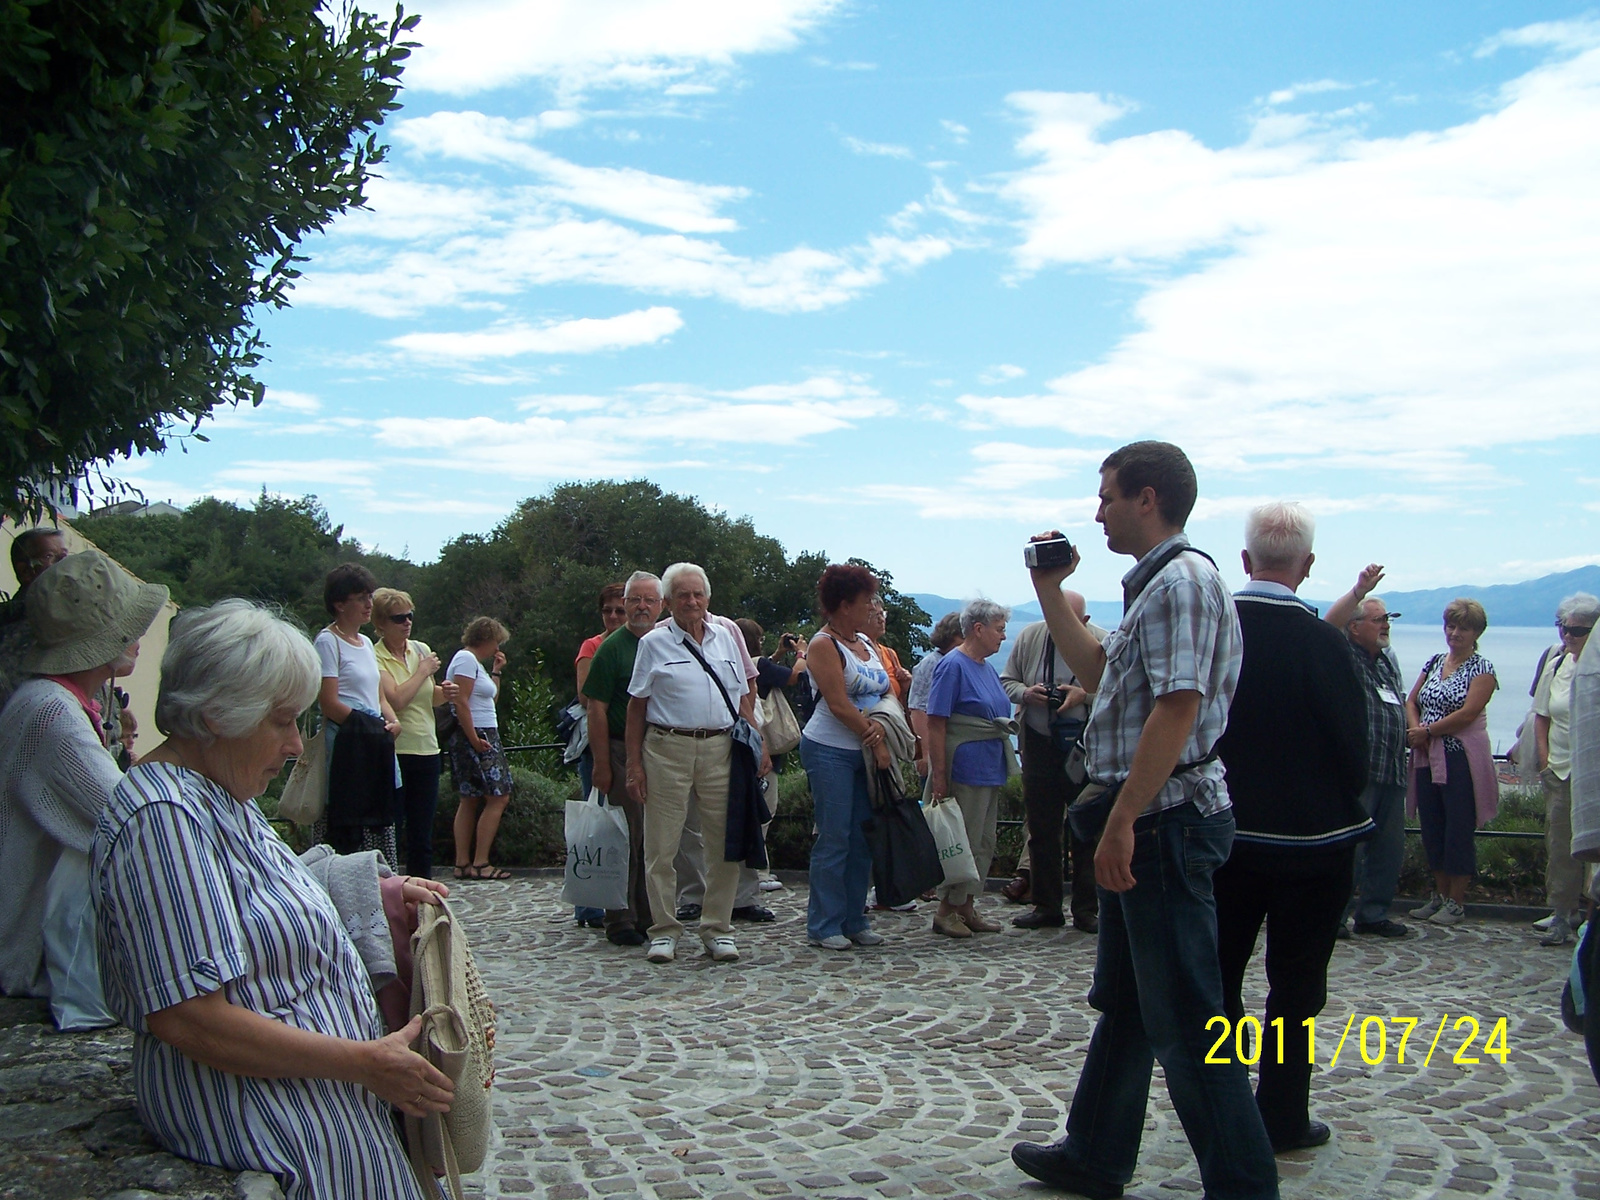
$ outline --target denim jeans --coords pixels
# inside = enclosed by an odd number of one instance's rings
[[[1247,1068],[1239,1064],[1209,1065],[1203,1062],[1216,1035],[1205,1023],[1224,1012],[1211,875],[1229,856],[1235,827],[1231,810],[1205,818],[1188,802],[1138,819],[1131,866],[1136,885],[1126,893],[1099,891],[1100,927],[1090,1005],[1100,1012],[1067,1120],[1066,1154],[1083,1173],[1104,1181],[1126,1185],[1134,1173],[1146,1117],[1153,1062],[1162,1063],[1170,1096],[1199,1164],[1205,1196],[1211,1200],[1278,1197],[1274,1157],[1252,1090]]]
[[[1377,826],[1372,838],[1357,845],[1354,870],[1354,893],[1347,907],[1346,916],[1353,915],[1356,922],[1363,925],[1373,924],[1387,919],[1404,857],[1405,842],[1404,825],[1406,788],[1404,784],[1369,783],[1361,795],[1362,806]]]
[[[816,940],[838,935],[850,936],[868,928],[865,906],[871,875],[871,855],[862,826],[871,816],[864,759],[861,750],[847,751],[802,737],[799,754],[808,776],[813,805],[816,834],[809,865],[808,937]]]

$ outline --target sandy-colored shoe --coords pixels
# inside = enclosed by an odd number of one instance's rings
[[[1003,930],[1003,925],[989,920],[974,912],[970,914],[962,913],[961,918],[965,925],[974,933],[984,933],[999,932]]]
[[[967,925],[959,913],[953,912],[943,916],[935,915],[932,926],[933,932],[956,938],[969,938],[973,936],[972,931]]]

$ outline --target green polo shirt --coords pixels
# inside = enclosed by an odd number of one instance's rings
[[[629,697],[627,687],[631,679],[640,640],[625,624],[606,637],[594,655],[582,692],[585,698],[606,703],[609,736],[620,738],[625,735]]]

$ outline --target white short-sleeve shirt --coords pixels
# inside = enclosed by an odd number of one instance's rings
[[[628,690],[631,697],[648,698],[647,720],[653,724],[679,728],[722,729],[734,724],[726,702],[710,676],[685,645],[689,635],[672,619],[641,638]],[[735,710],[749,687],[738,642],[726,628],[707,619],[703,640],[695,647],[720,680]]]

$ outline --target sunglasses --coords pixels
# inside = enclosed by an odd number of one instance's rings
[[[1560,628],[1563,633],[1574,638],[1582,638],[1589,635],[1593,627],[1584,627],[1560,624]]]
[[[414,618],[414,612],[406,612],[408,613],[393,614],[388,617],[388,620],[394,623],[411,623]]]
[[[603,615],[614,615],[626,613],[626,608],[621,606],[615,607],[607,606],[601,610]]]

